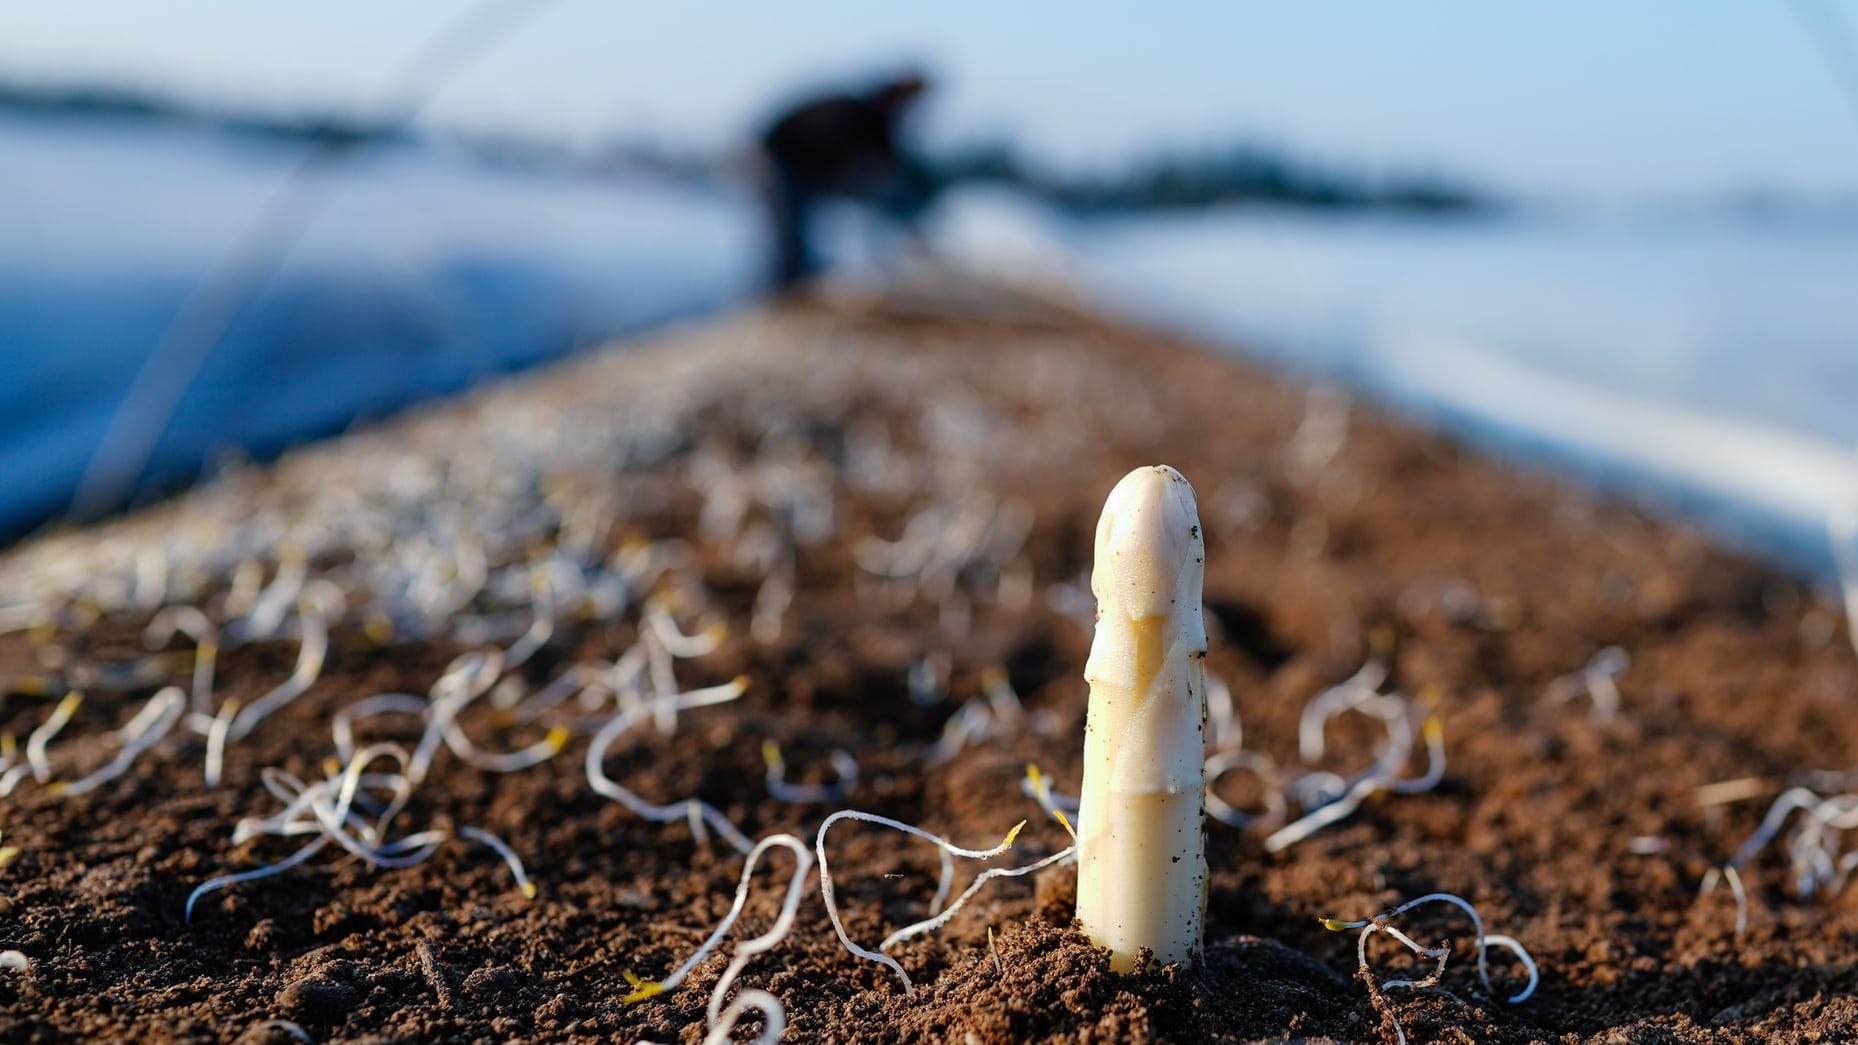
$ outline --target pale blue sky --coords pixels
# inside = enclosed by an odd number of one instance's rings
[[[648,133],[713,147],[741,134],[781,90],[910,57],[935,70],[942,85],[929,118],[937,136],[993,131],[1018,137],[1031,149],[1066,160],[1113,155],[1142,146],[1251,136],[1313,156],[1381,167],[1451,170],[1513,191],[1616,199],[1761,186],[1818,191],[1858,188],[1858,122],[1785,2],[1674,0],[1628,4],[1584,0],[1529,6],[1458,0],[1394,4],[1086,3],[797,4],[655,4],[562,0],[448,90],[431,119],[592,140],[611,133]],[[245,104],[351,107],[462,5],[448,0],[333,0],[289,7],[232,0],[160,5],[123,0],[0,3],[0,75],[109,80]],[[1856,22],[1858,0],[1826,0]]]

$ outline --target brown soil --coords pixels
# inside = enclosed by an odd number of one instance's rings
[[[642,465],[667,481],[612,530],[691,538],[716,610],[735,626],[719,651],[678,667],[688,684],[750,678],[741,702],[688,713],[669,739],[643,732],[607,760],[614,778],[658,801],[696,794],[755,835],[790,829],[806,840],[836,805],[884,813],[981,847],[1033,817],[1005,864],[1049,854],[1066,840],[1017,789],[1029,760],[1076,790],[1089,630],[1058,597],[1087,570],[1091,530],[1105,492],[1132,465],[1166,461],[1196,483],[1207,533],[1210,664],[1236,694],[1249,747],[1293,763],[1303,701],[1359,667],[1377,630],[1396,639],[1393,687],[1439,687],[1449,765],[1435,792],[1376,798],[1351,819],[1272,856],[1257,833],[1209,825],[1211,888],[1204,966],[1116,975],[1071,924],[1072,869],[994,882],[947,927],[896,950],[918,989],[841,949],[814,887],[791,938],[747,966],[740,982],[783,999],[790,1041],[1383,1041],[1393,1032],[1355,975],[1355,934],[1326,932],[1319,916],[1365,917],[1426,891],[1459,892],[1531,949],[1543,972],[1536,997],[1512,1006],[1479,988],[1463,922],[1434,913],[1404,923],[1421,942],[1457,944],[1440,989],[1388,996],[1411,1041],[1858,1041],[1858,904],[1797,901],[1777,859],[1750,868],[1751,927],[1739,942],[1727,893],[1699,900],[1697,882],[1747,836],[1771,796],[1702,809],[1695,789],[1714,781],[1848,767],[1858,744],[1858,670],[1836,611],[1801,584],[1631,508],[1486,461],[1436,436],[1357,407],[1334,459],[1299,483],[1290,446],[1309,405],[1301,387],[1155,337],[1057,309],[983,295],[790,308],[664,336],[312,454],[366,469],[374,441],[495,424],[508,403],[685,396],[688,426],[750,452],[774,422],[824,460],[841,463],[849,432],[882,424],[896,446],[933,448],[946,490],[967,484],[1030,504],[1033,598],[1023,608],[982,577],[962,576],[948,605],[861,574],[846,547],[859,534],[896,538],[921,493],[841,494],[837,539],[799,550],[797,592],[777,641],[755,641],[745,625],[759,582],[695,533],[702,492],[684,470],[688,440]],[[407,816],[495,830],[525,858],[540,895],[526,902],[485,848],[455,843],[408,871],[324,858],[282,876],[209,894],[187,926],[182,903],[201,880],[287,855],[288,841],[229,842],[236,819],[277,809],[258,783],[261,766],[320,776],[334,710],[378,691],[423,692],[461,646],[448,640],[378,644],[353,620],[334,629],[330,666],[316,687],[228,752],[225,787],[203,787],[200,742],[175,734],[114,783],[76,800],[26,782],[0,809],[4,843],[20,851],[0,872],[0,947],[24,951],[30,970],[0,973],[0,1038],[291,1041],[287,1019],[318,1040],[697,1040],[727,946],[670,995],[627,1006],[622,971],[660,977],[685,958],[729,907],[741,859],[681,824],[651,824],[589,791],[581,738],[540,768],[497,776],[444,755]],[[849,931],[866,945],[927,912],[935,852],[890,831],[835,826],[829,851]],[[1054,728],[986,739],[939,765],[924,754],[993,665]],[[1598,725],[1581,702],[1549,706],[1543,690],[1609,644],[1630,652],[1618,717]],[[765,789],[761,744],[778,738],[796,779],[825,781],[833,748],[855,754],[862,777],[837,805],[779,803]],[[89,699],[52,753],[88,767],[152,687]],[[577,660],[616,657],[632,643],[631,626],[593,620],[564,627],[525,673],[538,682]],[[220,691],[250,700],[288,673],[294,644],[276,640],[229,649],[220,660]],[[139,656],[140,618],[125,612],[49,640],[73,659]],[[751,895],[744,930],[767,928],[793,861],[777,853]],[[47,649],[21,631],[0,636],[0,679],[42,672]],[[921,707],[905,684],[913,663],[947,656],[947,699]],[[42,698],[6,696],[0,726],[23,739],[47,713]],[[1413,962],[1383,940],[1370,950],[1383,975],[1411,974]],[[1492,952],[1499,989],[1520,983],[1520,968]],[[291,462],[251,484],[293,483]],[[164,526],[160,512],[124,532]]]

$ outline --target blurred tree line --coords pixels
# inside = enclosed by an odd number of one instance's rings
[[[1027,160],[1011,142],[986,141],[913,155],[906,176],[907,206],[925,208],[938,196],[960,185],[982,183],[1016,188],[1068,213],[1087,215],[1199,208],[1240,202],[1338,210],[1369,209],[1440,215],[1485,210],[1497,205],[1490,196],[1441,176],[1370,176],[1294,159],[1276,150],[1246,144],[1161,151],[1123,161],[1104,170],[1059,170]],[[208,127],[243,138],[359,146],[418,143],[421,136],[407,129],[360,118],[314,114],[245,112],[212,108],[125,88],[0,82],[0,111],[177,123]],[[722,181],[730,177],[731,162],[664,143],[619,143],[593,154],[571,151],[550,142],[509,137],[450,138],[446,144],[495,166],[596,174],[617,167],[643,168],[674,177]]]
[[[1277,151],[1249,144],[1153,152],[1099,171],[1056,171],[1028,161],[1008,142],[989,142],[919,157],[912,177],[925,198],[964,183],[991,183],[1020,189],[1060,209],[1082,215],[1198,208],[1237,203],[1254,203],[1329,209],[1381,209],[1442,214],[1488,209],[1496,201],[1463,184],[1442,177],[1405,175],[1377,178],[1299,161]]]

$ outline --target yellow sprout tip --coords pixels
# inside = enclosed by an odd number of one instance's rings
[[[0,736],[0,753],[10,760],[15,755],[17,748],[17,741],[13,734],[8,733]]]
[[[63,781],[55,781],[46,785],[47,792],[56,795],[60,795],[66,792],[68,788],[68,783]]]
[[[1425,739],[1429,742],[1436,742],[1442,738],[1443,729],[1441,719],[1435,715],[1429,715],[1422,728]]]
[[[1027,820],[1020,820],[1007,834],[1002,844],[1002,848],[1010,847],[1014,842],[1017,836],[1026,825]]]
[[[1036,790],[1042,787],[1043,774],[1035,763],[1027,763],[1025,770],[1025,774],[1027,779]]]
[[[1053,809],[1051,814],[1054,818],[1075,841],[1076,835],[1074,828],[1066,816],[1061,810]]]
[[[623,976],[633,990],[621,999],[622,1003],[629,1004],[648,999],[662,993],[664,989],[663,984],[657,981],[644,981],[629,969],[623,971]]]
[[[1392,653],[1396,644],[1396,637],[1392,628],[1385,626],[1379,626],[1371,630],[1369,637],[1370,653],[1381,656],[1386,656]]]
[[[72,691],[61,700],[56,711],[62,714],[71,714],[82,703],[84,696],[82,692]]]
[[[781,763],[782,759],[780,747],[773,738],[763,740],[761,747],[761,752],[765,764],[770,767]]]
[[[12,846],[0,847],[0,867],[4,867],[19,855],[19,848]]]
[[[981,675],[981,680],[983,687],[991,688],[1007,681],[1007,676],[1004,670],[996,666],[984,669]]]
[[[325,758],[323,766],[326,775],[334,776],[343,772],[345,766],[341,762],[333,757]]]
[[[525,899],[530,900],[534,900],[538,894],[538,890],[536,886],[533,882],[524,882],[520,890]]]
[[[1319,919],[1323,927],[1330,931],[1343,931],[1351,927],[1350,923],[1341,919],[1331,918]]]
[[[393,624],[389,618],[382,616],[373,616],[365,623],[363,629],[364,635],[371,641],[377,644],[385,644],[392,639],[394,632]]]
[[[567,743],[571,735],[569,728],[561,725],[556,725],[550,729],[545,739],[545,746],[553,752],[559,752]]]
[[[746,691],[749,685],[749,678],[746,674],[736,676],[731,682],[732,686],[741,691]]]

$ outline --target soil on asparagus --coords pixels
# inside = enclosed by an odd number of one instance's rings
[[[1080,772],[1092,530],[1105,493],[1131,466],[1165,461],[1194,481],[1206,530],[1209,666],[1234,692],[1248,749],[1294,766],[1302,704],[1391,642],[1390,690],[1436,694],[1448,758],[1443,781],[1429,793],[1377,796],[1350,818],[1276,854],[1258,831],[1208,825],[1211,880],[1204,964],[1116,975],[1072,924],[1073,869],[990,882],[947,926],[892,949],[916,986],[844,950],[812,885],[790,938],[747,965],[739,982],[783,1001],[789,1041],[1391,1041],[1395,1030],[1356,975],[1356,934],[1325,931],[1320,917],[1363,918],[1424,892],[1457,892],[1530,949],[1542,972],[1534,997],[1509,1005],[1524,970],[1492,949],[1494,996],[1479,985],[1468,924],[1443,907],[1401,922],[1420,943],[1454,945],[1440,985],[1386,996],[1410,1041],[1840,1042],[1858,1033],[1858,903],[1796,898],[1779,856],[1749,866],[1746,936],[1728,889],[1700,898],[1698,883],[1756,827],[1771,797],[1808,770],[1844,770],[1858,747],[1858,670],[1836,607],[1802,583],[1629,506],[1476,455],[1434,434],[1228,359],[1061,307],[973,289],[777,307],[658,336],[304,454],[364,471],[379,444],[442,432],[462,458],[516,406],[563,402],[682,411],[681,436],[609,476],[626,495],[604,540],[682,538],[727,636],[717,651],[676,666],[684,685],[750,680],[739,702],[684,713],[668,737],[647,726],[612,748],[611,776],[655,801],[701,796],[755,836],[790,830],[808,842],[834,808],[872,810],[983,848],[1030,819],[1007,856],[959,871],[1029,862],[1067,843],[1019,790],[1029,761],[1073,792]],[[23,951],[30,968],[0,971],[0,1040],[698,1041],[729,942],[673,993],[627,1005],[625,971],[659,978],[685,959],[730,907],[742,859],[683,823],[648,823],[588,788],[583,734],[552,762],[502,776],[443,755],[403,816],[410,826],[475,825],[498,833],[521,855],[540,892],[526,901],[489,849],[453,840],[422,866],[392,871],[333,857],[203,897],[190,926],[182,905],[204,879],[280,859],[295,845],[269,837],[232,845],[233,824],[280,808],[260,782],[265,766],[320,778],[336,710],[377,692],[423,693],[464,644],[448,638],[396,643],[351,618],[333,628],[328,666],[312,689],[227,751],[223,786],[203,786],[201,742],[176,732],[113,782],[77,799],[25,780],[0,806],[1,841],[19,852],[0,869],[0,948]],[[876,468],[858,451],[877,439],[905,481],[838,483],[830,539],[796,545],[794,595],[774,631],[748,627],[761,581],[729,538],[704,535],[705,480],[686,466],[698,446],[737,460],[795,449],[835,470]],[[1015,565],[922,585],[874,577],[853,556],[860,537],[896,538],[919,509],[956,495],[1030,508],[1030,533]],[[892,831],[841,822],[826,844],[848,934],[865,945],[928,913],[936,851]],[[0,678],[23,691],[28,677],[142,656],[142,616],[119,610],[78,631],[0,633]],[[59,765],[96,766],[151,684],[91,694],[50,752]],[[616,659],[635,639],[630,622],[565,620],[523,674],[538,685],[573,663]],[[934,754],[948,719],[1003,668],[1026,713],[942,759]],[[295,644],[279,639],[225,650],[217,690],[250,701],[289,674]],[[1630,654],[1612,719],[1544,693],[1610,645]],[[834,749],[857,759],[857,783],[832,802],[778,802],[763,779],[765,739],[777,740],[795,782],[829,783]],[[757,876],[736,940],[770,926],[794,860],[778,849]],[[1377,735],[1358,715],[1331,727],[1331,767],[1347,773],[1368,763]],[[0,727],[25,741],[50,701],[15,691],[0,704]],[[1421,976],[1414,959],[1381,936],[1368,949],[1382,978]],[[466,722],[486,746],[512,750],[540,736],[477,717]],[[1743,800],[1700,805],[1700,786],[1753,777]],[[1220,783],[1231,802],[1259,806],[1257,782],[1236,773]],[[259,490],[293,483],[292,461],[238,481]],[[927,661],[945,682],[912,690],[910,672]],[[171,505],[117,529],[158,528]]]

